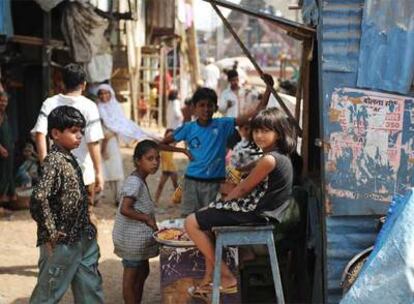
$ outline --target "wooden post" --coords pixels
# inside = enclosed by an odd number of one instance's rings
[[[50,66],[52,48],[50,44],[51,36],[51,13],[43,11],[43,37],[42,60],[42,95],[44,100],[49,96],[50,92],[51,84],[51,64]]]
[[[302,41],[302,47],[301,64],[299,73],[299,77],[297,85],[296,97],[295,114],[295,120],[296,118],[298,122],[300,119],[302,96],[303,75],[304,67],[306,59],[307,55],[306,57],[305,43],[306,42]]]
[[[173,83],[176,88],[177,88],[177,53],[177,39],[175,36],[173,39],[173,73],[172,78],[173,76]]]
[[[129,79],[130,96],[131,106],[131,115],[134,121],[138,123],[138,105],[137,107],[138,99],[137,101],[138,93],[138,74],[139,70],[138,65],[138,56],[140,52],[139,48],[136,47],[135,36],[135,27],[133,23],[134,21],[126,20],[127,46],[128,63]]]
[[[189,56],[190,69],[193,88],[194,89],[196,88],[197,84],[200,80],[199,54],[198,49],[196,38],[196,34],[194,22],[193,23],[186,31]],[[187,3],[191,5],[192,9],[194,7],[193,4],[193,0],[187,0]]]
[[[304,60],[303,61],[303,81],[303,105],[302,122],[302,126],[304,131],[302,137],[302,148],[303,166],[303,170],[302,175],[307,176],[309,169],[309,110],[310,102],[309,98],[310,62],[312,58],[313,39],[306,39],[303,43]]]
[[[163,107],[163,101],[165,81],[165,57],[164,59],[165,53],[165,48],[163,44],[162,44],[160,48],[159,72],[159,81],[158,102],[158,122],[157,120],[158,127],[162,127]]]

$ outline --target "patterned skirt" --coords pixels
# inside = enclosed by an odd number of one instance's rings
[[[250,212],[255,210],[258,204],[261,199],[265,194],[268,188],[268,183],[267,179],[258,184],[247,196],[240,198],[230,200],[226,201],[221,199],[217,199],[209,204],[209,208],[221,209],[238,212]]]

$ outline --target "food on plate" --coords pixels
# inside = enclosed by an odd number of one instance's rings
[[[183,229],[177,228],[167,228],[160,230],[156,235],[159,239],[163,240],[167,240],[172,241],[170,240],[179,241],[188,241],[190,240],[187,234]]]

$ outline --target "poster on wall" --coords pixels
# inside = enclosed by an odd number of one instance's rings
[[[329,109],[329,131],[328,148],[325,153],[325,161],[326,192],[329,200],[334,202],[336,198],[359,201],[374,201],[388,203],[392,200],[392,195],[402,192],[413,184],[413,129],[414,122],[413,105],[413,98],[350,88],[341,88],[333,92]]]

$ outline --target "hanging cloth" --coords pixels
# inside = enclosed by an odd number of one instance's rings
[[[69,2],[66,5],[62,15],[61,29],[66,42],[69,45],[74,61],[80,63],[87,63],[91,61],[93,56],[99,54],[110,53],[110,46],[104,34],[109,24],[107,20],[101,17],[95,12],[93,7],[89,5],[85,5],[75,2]]]

